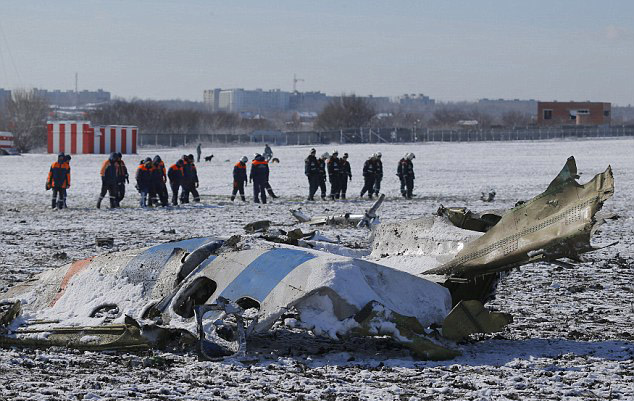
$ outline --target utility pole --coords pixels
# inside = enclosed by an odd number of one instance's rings
[[[293,91],[294,93],[297,92],[296,85],[297,87],[297,82],[304,82],[305,80],[301,78],[297,78],[296,74],[294,74],[293,79]]]
[[[78,72],[76,72],[75,75],[75,107],[78,108],[79,104],[78,84]]]

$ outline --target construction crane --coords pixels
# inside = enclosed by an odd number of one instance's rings
[[[294,74],[293,79],[293,92],[297,92],[296,85],[297,87],[297,82],[304,82],[305,80],[301,78],[297,78],[296,74]]]

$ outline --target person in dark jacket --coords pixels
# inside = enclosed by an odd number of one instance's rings
[[[340,160],[338,156],[338,151],[334,150],[331,156],[328,160],[327,165],[328,177],[331,185],[330,196],[331,200],[339,199],[340,195],[341,168],[341,164]]]
[[[374,186],[376,175],[376,166],[374,153],[365,161],[363,169],[364,185],[361,191],[360,196],[361,198],[367,192],[370,199],[372,199],[373,195]]]
[[[116,153],[116,158],[115,163],[117,171],[117,203],[119,206],[121,202],[125,196],[125,188],[126,182],[129,183],[129,174],[126,166],[122,158],[122,153]]]
[[[374,155],[375,159],[375,180],[373,190],[374,194],[379,195],[381,186],[381,182],[383,177],[383,168],[381,159],[382,155],[382,153],[377,151]]]
[[[319,176],[319,186],[321,193],[321,199],[324,200],[326,199],[326,190],[327,192],[326,185],[326,161],[330,156],[328,152],[324,152],[318,160]]]
[[[46,183],[46,190],[52,189],[52,200],[51,204],[53,209],[60,209],[65,208],[66,196],[66,189],[70,187],[70,166],[69,164],[70,156],[67,156],[63,153],[59,153],[57,161],[53,163],[50,168]]]
[[[170,186],[172,191],[172,205],[178,205],[178,193],[183,181],[183,160],[179,159],[176,163],[171,166],[170,167],[167,174],[170,182]]]
[[[181,198],[181,203],[189,203],[189,194],[191,193],[193,197],[193,202],[200,202],[200,198],[199,194],[197,190],[199,183],[196,167],[194,163],[194,158],[192,154],[185,156],[183,169],[183,173],[184,177],[183,180]]]
[[[269,170],[268,163],[261,154],[256,154],[254,159],[251,164],[249,180],[253,182],[254,202],[259,204],[261,198],[261,203],[265,204],[267,203],[266,194],[266,188],[269,177]]]
[[[156,196],[153,191],[153,187],[152,178],[154,167],[151,159],[148,157],[138,166],[135,177],[137,182],[136,187],[140,194],[140,207],[144,208],[151,205],[151,199]],[[148,203],[148,196],[150,201]]]
[[[273,156],[273,153],[271,147],[267,144],[265,144],[264,153],[263,151],[263,156],[268,163],[272,158]]]
[[[196,150],[197,156],[197,162],[201,162],[200,161],[202,150],[202,149],[200,142],[197,146]]]
[[[347,186],[349,180],[352,180],[351,167],[348,161],[348,153],[344,153],[344,154],[341,160],[340,184],[341,199],[346,199]]]
[[[166,174],[166,170],[163,162],[160,157],[161,156],[156,155],[153,160],[152,181],[153,191],[151,191],[153,195],[151,198],[151,205],[157,205],[160,200],[161,206],[166,207],[168,204],[168,194],[167,189],[165,184],[167,180]]]
[[[231,201],[234,201],[238,191],[243,202],[246,202],[244,187],[247,181],[246,164],[248,160],[247,156],[243,156],[234,166],[233,173],[233,188],[231,197]]]
[[[401,184],[401,192],[402,196],[408,199],[412,199],[415,175],[414,175],[412,159],[416,156],[412,153],[406,153],[404,157],[400,160],[397,169],[397,174],[399,177]]]
[[[102,182],[102,186],[97,204],[97,208],[100,208],[101,203],[107,192],[109,192],[110,208],[115,208],[119,206],[118,201],[117,185],[118,181],[118,174],[116,162],[116,153],[111,153],[109,157],[102,165],[100,172]]]
[[[309,184],[309,192],[308,201],[314,201],[314,196],[319,186],[320,177],[319,162],[316,156],[316,149],[312,148],[309,155],[305,160],[305,175],[307,176]]]

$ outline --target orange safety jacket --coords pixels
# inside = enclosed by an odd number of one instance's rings
[[[53,162],[48,174],[47,181],[47,187],[52,188],[60,188],[65,189],[70,186],[70,166],[68,162],[58,163],[60,162]]]

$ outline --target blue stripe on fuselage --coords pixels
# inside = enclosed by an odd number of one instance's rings
[[[275,287],[291,272],[298,266],[311,259],[316,256],[305,251],[282,248],[277,248],[263,253],[252,262],[224,289],[220,295],[230,300],[235,301],[243,297],[249,297],[260,302],[262,302]]]

